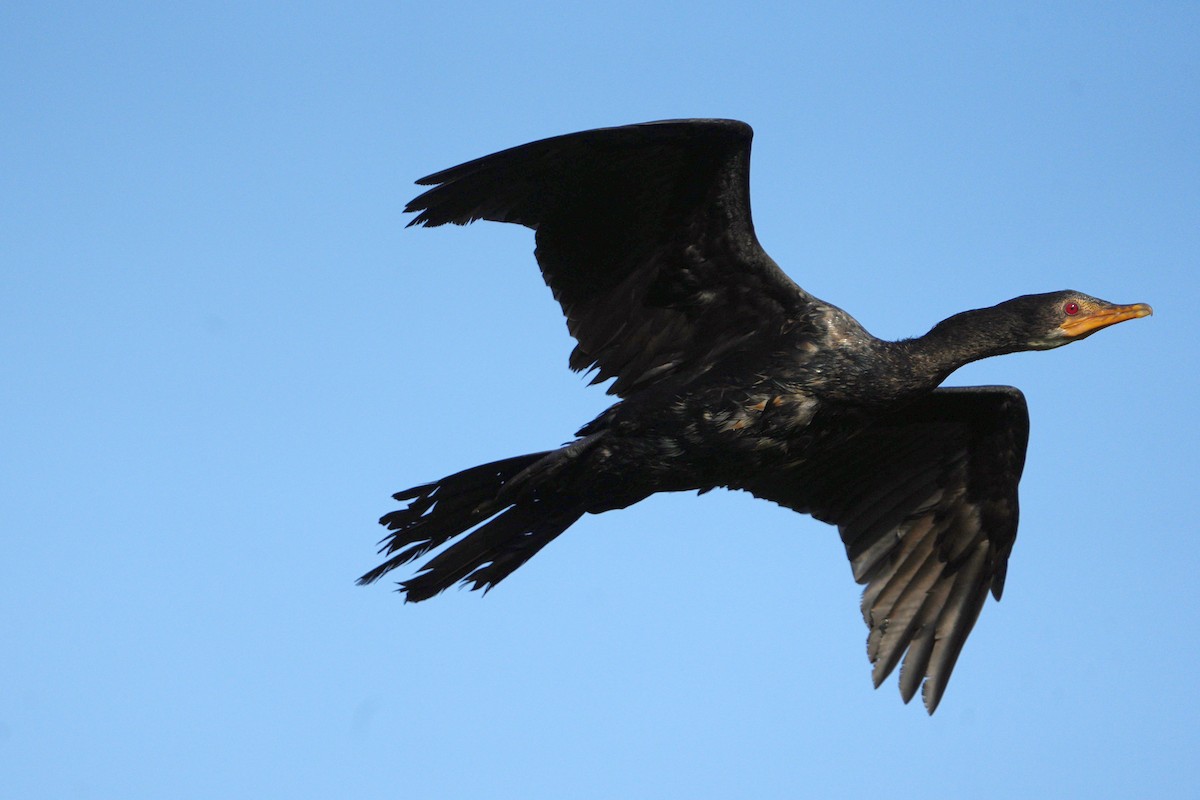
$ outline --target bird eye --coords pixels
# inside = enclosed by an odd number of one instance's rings
[[[1066,315],[1073,316],[1079,313],[1080,307],[1075,301],[1070,301],[1064,304],[1063,309]]]

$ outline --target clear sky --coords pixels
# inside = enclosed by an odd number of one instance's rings
[[[1193,3],[609,3],[485,2],[344,4],[2,4],[0,12],[0,485],[5,545],[0,581],[0,796],[17,798],[406,797],[441,798],[1111,797],[1191,795],[1200,779],[1196,421],[1200,229],[1200,7]],[[1026,293],[1072,288],[1119,302],[1151,302],[1157,313],[1065,349],[993,359],[960,371],[948,383],[1013,383],[1028,395],[1033,429],[1022,493],[1022,523],[1002,603],[986,606],[936,716],[900,702],[894,680],[872,691],[856,587],[834,529],[752,498],[724,492],[654,498],[628,510],[585,519],[486,597],[458,590],[421,605],[404,605],[388,584],[358,589],[352,580],[370,566],[391,492],[479,463],[560,444],[609,399],[565,368],[572,342],[532,260],[532,235],[513,226],[405,230],[402,209],[422,175],[527,140],[598,126],[690,116],[733,116],[756,127],[752,195],[760,241],[801,286],[847,309],[880,337],[916,336],[947,315]]]

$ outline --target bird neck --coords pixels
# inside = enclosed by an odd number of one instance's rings
[[[870,335],[855,321],[836,309],[827,312],[835,322],[828,344],[805,363],[805,387],[824,399],[848,405],[874,405],[886,407],[907,402],[935,388],[954,371],[971,361],[1028,348],[1020,345],[1021,335],[1013,316],[1002,308],[993,307],[960,313],[940,322],[923,336],[897,341],[881,340]]]
[[[1024,349],[1020,344],[1020,333],[1015,329],[1012,315],[992,307],[962,312],[941,321],[923,336],[895,343],[905,349],[913,360],[919,364],[919,371],[937,376],[935,386],[958,368],[974,361],[993,356],[1015,352]]]

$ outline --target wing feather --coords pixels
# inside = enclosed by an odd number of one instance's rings
[[[999,599],[1017,527],[1018,509],[1017,488],[1023,467],[1028,434],[1028,417],[1023,395],[1013,387],[976,387],[961,389],[939,389],[905,409],[877,419],[852,439],[823,447],[818,445],[805,461],[742,486],[756,495],[838,525],[856,581],[865,584],[861,609],[868,628],[868,654],[876,687],[901,663],[900,690],[906,703],[923,684],[923,700],[930,713],[937,707],[964,644],[979,615],[989,590]]]
[[[594,383],[615,379],[608,391],[623,396],[685,372],[704,369],[734,341],[776,335],[797,323],[812,299],[784,274],[757,243],[750,212],[749,165],[752,131],[746,124],[729,120],[678,120],[595,130],[547,139],[496,153],[422,178],[418,184],[433,186],[405,207],[416,214],[409,225],[465,224],[481,219],[521,224],[536,230],[536,256],[544,277],[565,315],[569,331],[578,343],[568,363],[576,371],[595,369]]]

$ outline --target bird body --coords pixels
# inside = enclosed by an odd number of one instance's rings
[[[481,465],[395,495],[408,506],[383,516],[385,562],[359,579],[368,584],[403,564],[437,551],[402,588],[408,601],[424,600],[461,581],[478,588],[491,588],[585,514],[621,509],[661,491],[739,489],[838,526],[857,581],[866,584],[862,605],[876,686],[905,658],[900,687],[906,703],[923,683],[926,709],[933,712],[989,590],[999,600],[1018,523],[1017,486],[1023,467],[1029,425],[1024,397],[1014,387],[937,388],[954,369],[982,357],[1065,345],[1114,323],[1152,313],[1146,305],[1118,306],[1075,291],[1030,295],[949,317],[918,338],[892,342],[873,337],[848,313],[805,292],[783,273],[757,243],[749,208],[750,127],[729,120],[684,120],[587,131],[523,145],[431,175],[417,183],[433,186],[409,204],[413,225],[465,224],[480,218],[522,224],[535,230],[537,260],[577,342],[568,364],[575,370],[592,370],[621,400],[587,424],[564,447]]]

